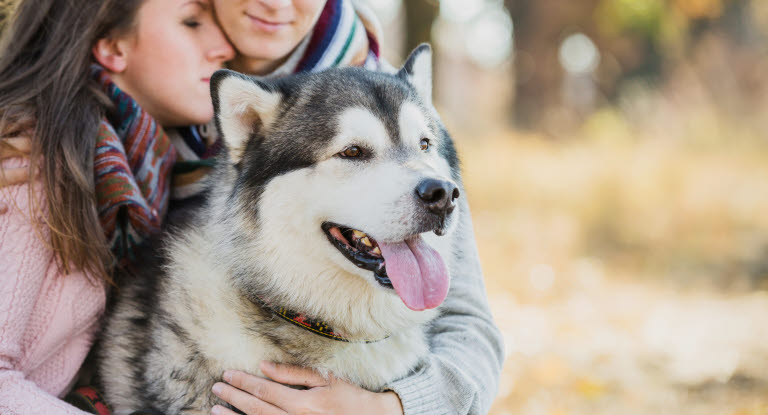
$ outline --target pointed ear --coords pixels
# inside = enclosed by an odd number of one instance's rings
[[[409,82],[417,91],[425,102],[430,106],[432,102],[432,52],[429,44],[423,43],[414,49],[406,60],[402,68],[398,71],[397,75],[401,78]]]
[[[217,127],[229,152],[230,159],[233,164],[237,164],[241,159],[249,139],[255,132],[265,130],[274,120],[279,106],[282,100],[282,95],[278,92],[271,89],[267,83],[230,70],[223,69],[214,73],[211,79],[211,90]]]

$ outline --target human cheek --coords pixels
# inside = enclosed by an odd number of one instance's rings
[[[300,0],[295,2],[296,6],[296,11],[298,15],[304,20],[308,20],[311,25],[319,15],[326,4],[326,0]]]
[[[217,0],[213,2],[216,15],[216,24],[219,25],[228,38],[234,42],[241,37],[247,35],[248,33],[243,14],[247,5],[243,2],[239,2],[232,0]]]

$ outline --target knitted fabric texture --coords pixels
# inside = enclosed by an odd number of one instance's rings
[[[155,120],[113,82],[106,71],[98,65],[93,65],[92,74],[114,105],[114,111],[109,118],[101,120],[96,144],[94,166],[98,213],[102,226],[113,251],[119,260],[131,259],[131,251],[145,239],[160,230],[164,213],[167,208],[170,192],[170,174],[175,158],[175,151],[169,138]]]
[[[367,31],[363,23],[349,0],[328,0],[311,34],[308,38],[308,44],[302,56],[293,72],[314,72],[337,66],[349,65],[356,51],[351,45],[359,32],[365,32],[369,43],[368,53],[362,65],[369,69],[376,69],[379,58],[379,49],[378,42],[373,33]]]
[[[39,182],[0,188],[0,216],[0,415],[28,415],[35,414],[58,415],[80,415],[84,413],[58,399],[69,387],[89,349],[103,311],[106,296],[104,286],[78,270],[64,276],[49,245],[50,229],[38,226],[47,214],[45,195]],[[28,166],[28,160],[12,159],[2,161],[2,166],[8,168]],[[36,199],[33,204],[42,210],[31,214],[32,197]]]

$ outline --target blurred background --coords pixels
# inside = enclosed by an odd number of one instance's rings
[[[458,144],[491,306],[505,338],[506,362],[492,414],[768,414],[768,125],[768,0],[368,0],[385,25],[384,55],[396,65],[419,42],[430,41],[435,49],[435,103]]]

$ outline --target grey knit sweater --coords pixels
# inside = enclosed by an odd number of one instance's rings
[[[454,235],[454,253],[448,264],[451,274],[451,285],[448,296],[440,307],[441,313],[433,322],[428,332],[431,353],[415,370],[406,377],[391,383],[388,387],[399,395],[406,415],[469,414],[487,414],[497,392],[504,352],[502,337],[491,316],[487,299],[468,206],[466,198],[462,197],[460,221]]]

